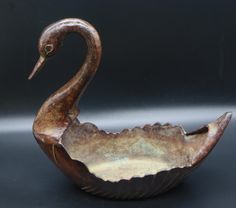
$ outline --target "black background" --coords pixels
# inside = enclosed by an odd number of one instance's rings
[[[236,66],[236,2],[227,0],[212,1],[208,0],[192,1],[140,1],[92,1],[72,0],[68,1],[50,0],[33,1],[1,0],[0,5],[0,87],[1,91],[0,110],[0,155],[3,160],[0,170],[0,207],[43,207],[50,206],[65,207],[78,206],[83,207],[104,206],[134,206],[144,207],[148,206],[183,207],[198,207],[221,206],[234,207],[236,202],[235,173],[236,168],[231,158],[235,156],[234,122],[232,122],[223,139],[203,165],[181,185],[171,192],[154,199],[126,202],[108,201],[92,197],[76,189],[46,158],[40,151],[31,134],[32,117],[45,99],[72,76],[83,62],[86,52],[86,46],[82,38],[75,35],[69,36],[56,56],[48,60],[43,71],[30,82],[27,78],[38,58],[37,42],[43,28],[54,21],[68,17],[82,18],[94,25],[102,38],[103,54],[99,70],[80,101],[81,119],[87,121],[96,121],[98,126],[112,131],[128,126],[141,125],[155,121],[178,123],[192,130],[209,121],[216,118],[225,111],[234,111],[236,100],[235,70]]]

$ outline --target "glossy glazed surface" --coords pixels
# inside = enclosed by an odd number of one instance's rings
[[[50,96],[41,107],[35,119],[33,128],[36,139],[39,144],[52,161],[65,173],[71,177],[81,188],[91,193],[106,197],[115,198],[136,198],[152,196],[166,191],[173,187],[177,184],[207,156],[221,136],[231,117],[231,113],[227,113],[214,122],[193,133],[187,134],[179,127],[157,124],[131,130],[125,130],[118,134],[109,134],[103,131],[99,131],[93,124],[80,124],[77,119],[78,111],[75,102],[81,96],[89,82],[96,72],[101,56],[101,43],[97,32],[90,24],[85,21],[78,19],[63,19],[47,27],[43,32],[39,41],[39,49],[40,57],[32,73],[29,78],[32,78],[35,73],[45,64],[46,58],[55,54],[66,36],[70,33],[78,33],[84,37],[88,47],[87,55],[84,63],[78,72],[73,78],[57,91]]]

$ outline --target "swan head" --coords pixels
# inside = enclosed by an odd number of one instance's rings
[[[64,39],[65,34],[62,30],[58,28],[57,24],[52,24],[43,31],[40,37],[38,44],[38,48],[40,55],[41,56],[46,58],[54,55],[57,51],[61,45],[62,41],[62,39]]]
[[[29,79],[30,79],[38,72],[42,69],[48,57],[53,56],[57,52],[61,45],[63,39],[65,35],[64,33],[60,32],[59,31],[56,24],[51,24],[53,25],[48,26],[42,33],[39,40],[38,44],[38,48],[40,56],[33,70],[28,78]]]

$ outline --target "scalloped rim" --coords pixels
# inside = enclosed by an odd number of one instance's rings
[[[162,172],[166,172],[170,171],[174,169],[180,168],[180,169],[193,167],[194,166],[200,163],[209,153],[214,147],[222,135],[230,120],[232,116],[232,112],[227,112],[213,122],[210,123],[195,131],[188,133],[186,133],[186,132],[182,126],[178,125],[173,125],[169,123],[162,124],[158,123],[152,124],[154,125],[147,124],[142,127],[126,128],[122,130],[119,132],[115,132],[115,133],[102,130],[98,128],[95,124],[91,123],[84,123],[80,125],[90,125],[95,131],[99,131],[101,134],[105,134],[107,136],[112,136],[111,139],[124,134],[128,132],[132,132],[136,129],[142,130],[144,131],[148,128],[160,127],[161,128],[178,128],[182,131],[181,132],[185,139],[190,136],[201,134],[201,132],[204,128],[207,129],[208,134],[207,139],[210,139],[206,146],[203,150],[201,150],[202,154],[190,163],[182,166],[172,166],[169,168],[164,169],[159,171],[154,174],[145,174],[137,176],[133,175],[132,177],[128,178],[121,178],[118,180],[106,180],[101,177],[100,177],[90,170],[90,168],[83,162],[77,159],[71,157],[70,153],[68,152],[63,144],[62,139],[62,137],[60,138],[59,143],[65,150],[68,154],[71,159],[75,161],[77,161],[83,163],[88,170],[90,174],[106,182],[117,183],[121,181],[128,181],[137,178],[143,178],[147,176],[153,176],[158,174]]]

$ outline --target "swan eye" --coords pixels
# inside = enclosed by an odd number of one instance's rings
[[[46,54],[48,54],[52,52],[53,50],[54,49],[52,44],[47,44],[44,49]]]

